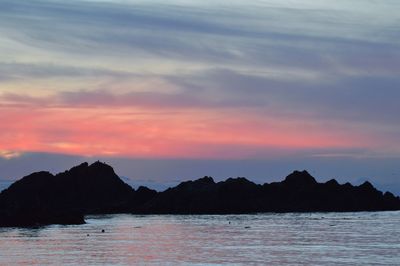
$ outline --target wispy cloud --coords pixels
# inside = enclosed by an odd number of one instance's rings
[[[3,134],[2,150],[41,151],[92,154],[100,153],[154,156],[166,156],[168,150],[174,147],[179,150],[174,156],[190,153],[197,156],[224,156],[228,154],[250,154],[254,157],[263,156],[262,149],[274,147],[286,148],[315,147],[342,148],[376,150],[380,153],[400,154],[400,148],[396,140],[400,137],[399,118],[400,54],[398,1],[320,1],[302,0],[297,2],[272,0],[246,2],[236,1],[108,1],[5,0],[1,2],[0,19],[0,103],[3,122],[1,127]],[[118,141],[108,140],[114,133]],[[94,135],[92,141],[84,135]],[[128,136],[136,136],[135,142]],[[328,155],[337,152],[325,151]],[[96,146],[94,142],[106,144]]]
[[[0,150],[0,157],[1,157],[8,160],[9,159],[17,158],[17,157],[21,156],[21,153],[16,151],[4,150]]]

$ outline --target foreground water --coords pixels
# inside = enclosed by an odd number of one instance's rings
[[[335,213],[232,215],[156,215],[148,216],[126,215],[107,215],[86,217],[87,224],[74,226],[61,226],[57,225],[32,229],[0,228],[0,265],[120,265],[143,264],[168,264],[173,265],[186,264],[246,264],[291,265],[400,265],[400,212],[376,212],[374,213]]]

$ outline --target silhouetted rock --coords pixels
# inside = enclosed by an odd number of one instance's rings
[[[294,171],[281,182],[275,182],[270,184],[258,185],[244,178],[231,178],[225,181],[216,183],[208,176],[195,181],[187,181],[158,194],[137,211],[144,213],[185,214],[217,214],[240,213],[271,212],[308,212],[319,211],[323,212],[332,211],[340,212],[347,211],[367,211],[400,210],[400,199],[389,193],[383,194],[377,190],[368,182],[358,186],[354,186],[348,183],[341,185],[333,179],[325,183],[319,183],[306,171]]]
[[[338,182],[334,179],[332,179],[328,181],[325,183],[325,186],[333,189],[334,188],[338,188],[340,186]]]
[[[316,180],[306,171],[305,170],[301,172],[299,171],[295,171],[286,177],[284,181],[282,182],[283,184],[288,186],[300,188],[308,186],[313,186],[317,184]]]
[[[163,192],[157,194],[154,198],[147,202],[140,208],[136,210],[136,212],[147,213],[174,213],[178,214],[189,213],[204,213],[214,204],[216,199],[212,198],[213,194],[209,191],[214,189],[215,183],[211,177],[204,177],[194,181],[189,181],[183,182],[174,188],[170,188]]]
[[[157,195],[157,191],[148,188],[143,186],[141,186],[133,193],[131,193],[130,197],[123,206],[123,212],[124,212],[130,213],[135,212],[139,209],[141,209],[144,204],[152,199]]]
[[[5,201],[8,206],[22,206],[36,204],[39,206],[46,206],[52,209],[68,209],[80,211],[86,213],[91,213],[102,212],[102,210],[117,207],[125,203],[133,191],[131,187],[125,183],[116,175],[111,167],[99,162],[90,165],[84,163],[69,170],[54,176],[47,172],[40,172],[29,175],[14,183],[7,189],[1,193],[0,200]]]
[[[83,214],[78,212],[68,211],[61,210],[61,211],[50,210],[45,208],[41,209],[30,207],[32,208],[25,208],[21,209],[16,212],[0,212],[0,227],[33,227],[54,224],[68,225],[69,224],[84,224],[85,222]]]
[[[42,224],[63,223],[84,223],[83,214],[94,213],[117,212],[128,212],[127,203],[133,196],[134,191],[130,186],[126,184],[115,174],[113,169],[109,166],[99,162],[89,165],[86,163],[81,164],[55,176],[48,172],[37,172],[18,180],[0,194],[0,226],[9,225],[28,226]]]
[[[319,183],[306,171],[295,171],[289,175],[281,182],[275,182],[270,184],[258,185],[242,177],[238,178],[230,178],[225,181],[216,183],[212,178],[207,176],[194,181],[186,181],[173,188],[160,192],[144,187],[139,187],[136,191],[120,179],[111,167],[99,161],[91,165],[84,163],[62,173],[54,175],[48,172],[37,172],[18,180],[0,194],[0,226],[31,226],[51,224],[79,224],[84,222],[83,214],[104,213],[180,214],[218,214],[241,213],[269,212],[358,211],[369,211],[400,210],[400,199],[389,192],[383,193],[375,189],[371,183],[366,182],[359,186],[354,186],[349,183],[341,185],[333,179],[325,183]]]

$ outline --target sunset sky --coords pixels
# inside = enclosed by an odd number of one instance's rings
[[[64,1],[36,0],[0,0],[0,180],[5,183],[37,170],[61,171],[83,161],[101,160],[111,163],[118,173],[134,184],[147,184],[161,187],[182,180],[211,175],[219,179],[241,175],[257,182],[279,180],[294,169],[307,169],[322,180],[333,178],[356,183],[368,179],[383,189],[400,192],[400,0],[371,1],[367,0],[283,0],[227,1],[79,0]]]

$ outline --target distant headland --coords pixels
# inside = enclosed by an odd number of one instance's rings
[[[194,181],[181,182],[178,186],[159,192],[142,186],[135,190],[121,180],[115,173],[112,167],[99,161],[92,164],[84,163],[64,172],[54,175],[48,172],[37,172],[22,178],[0,193],[0,227],[25,227],[55,224],[84,224],[84,215],[89,214],[123,213],[144,214],[237,214],[271,212],[335,212],[400,210],[400,198],[389,192],[381,193],[371,183],[366,182],[359,186],[354,186],[349,183],[341,184],[333,179],[325,183],[319,183],[306,171],[295,171],[286,177],[283,181],[260,185],[243,178],[230,178],[225,181],[216,183],[211,177],[204,177]]]

